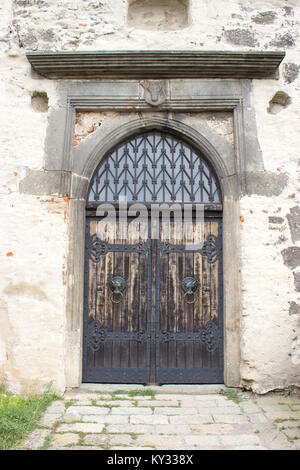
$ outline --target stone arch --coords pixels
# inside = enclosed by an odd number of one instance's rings
[[[98,165],[111,148],[140,131],[157,130],[168,132],[189,143],[203,154],[215,172],[221,187],[221,191],[224,197],[227,191],[226,179],[235,173],[235,163],[233,154],[229,144],[220,136],[214,131],[200,124],[197,130],[182,122],[167,117],[157,116],[150,116],[146,118],[134,119],[124,124],[121,119],[114,119],[113,127],[109,132],[105,132],[101,127],[94,132],[89,138],[73,151],[74,155],[74,161],[81,162],[79,168],[75,169],[76,173],[83,176],[85,184],[78,186],[76,197],[86,199],[89,185],[94,173]]]

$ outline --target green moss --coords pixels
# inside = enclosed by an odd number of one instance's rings
[[[74,406],[77,401],[78,400],[71,399],[73,400],[70,400],[66,402],[65,401],[65,405],[66,409],[67,409],[72,406]]]
[[[156,392],[155,391],[150,389],[145,389],[147,390],[132,390],[128,391],[124,390],[119,390],[112,392],[112,396],[121,395],[128,395],[129,397],[148,396],[152,398],[153,399],[155,398]]]
[[[281,423],[290,421],[295,422],[299,420],[294,418],[281,419],[279,418],[274,421],[276,423]]]
[[[44,441],[44,443],[42,447],[38,449],[43,451],[45,450],[48,450],[51,445],[52,438],[50,432],[46,437]]]

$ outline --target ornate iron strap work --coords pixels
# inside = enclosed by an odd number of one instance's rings
[[[136,341],[140,343],[145,341],[150,338],[150,334],[143,330],[135,332],[109,332],[101,326],[98,320],[92,320],[88,325],[88,345],[95,353],[99,350],[102,344],[104,344],[106,340],[123,340]]]
[[[202,330],[200,334],[201,340],[206,346],[208,352],[214,352],[217,348],[220,342],[221,338],[221,333],[217,325],[212,321],[211,321],[207,323],[206,328]]]
[[[198,332],[175,333],[164,331],[160,332],[160,333],[157,337],[161,343],[166,343],[172,341],[200,341],[206,345],[207,351],[211,353],[215,351],[220,345],[222,341],[222,335],[220,329],[213,321],[209,321],[204,329],[202,329]]]
[[[136,252],[140,254],[146,254],[150,249],[150,244],[149,240],[145,241],[141,241],[135,244],[110,244],[101,240],[96,234],[91,235],[93,236],[87,235],[86,247],[87,253],[90,259],[95,263],[99,262],[101,256],[105,256],[108,252]]]
[[[220,245],[219,240],[214,234],[209,234],[206,239],[202,246],[202,248],[196,249],[192,246],[190,250],[196,253],[200,253],[204,257],[206,257],[209,264],[213,264],[219,259],[221,254],[220,251]],[[189,252],[189,245],[181,245],[171,244],[167,242],[162,244],[159,240],[158,243],[158,248],[161,253],[167,254],[177,252]]]
[[[101,327],[98,321],[93,321],[88,324],[88,345],[94,352],[98,351],[101,345],[105,340],[106,338],[106,330],[102,328]]]
[[[220,190],[213,170],[200,152],[184,141],[180,140],[173,135],[156,131],[152,131],[137,135],[120,144],[110,151],[98,167],[92,180],[88,199],[88,203],[107,202],[117,202],[122,197],[126,197],[128,202],[161,203],[186,203],[221,204]]]

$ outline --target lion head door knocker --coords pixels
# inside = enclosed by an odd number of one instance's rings
[[[126,288],[126,282],[123,277],[119,276],[114,276],[109,282],[109,287],[111,291],[110,300],[115,304],[119,304],[123,299],[123,293]]]
[[[182,282],[182,288],[185,293],[184,298],[188,304],[194,304],[195,300],[195,293],[197,292],[199,285],[198,281],[192,277],[186,277]]]

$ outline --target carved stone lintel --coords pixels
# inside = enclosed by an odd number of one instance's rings
[[[50,79],[95,79],[99,78],[120,79],[164,79],[179,78],[183,79],[200,78],[268,78],[273,77],[285,55],[285,51],[180,51],[165,51],[63,51],[49,52],[45,51],[27,52],[26,56],[35,71]]]
[[[152,106],[158,106],[162,104],[166,101],[167,97],[167,82],[164,80],[144,80],[139,83],[144,89],[144,100]]]

